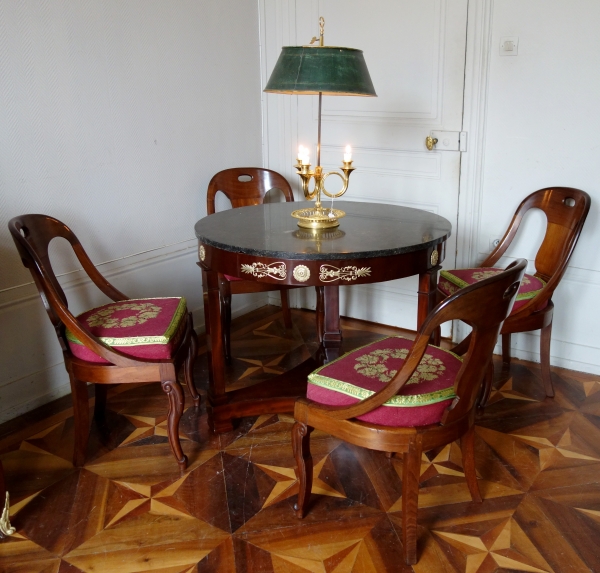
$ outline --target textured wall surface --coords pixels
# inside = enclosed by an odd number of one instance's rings
[[[260,67],[257,3],[234,0],[0,0],[0,421],[69,391],[58,345],[31,282],[29,272],[22,266],[6,227],[11,216],[31,212],[48,213],[66,222],[77,234],[94,262],[130,297],[151,294],[187,296],[194,311],[201,307],[201,282],[196,257],[193,224],[205,214],[205,192],[210,177],[221,168],[262,164]],[[77,312],[99,300],[77,270],[77,262],[56,246],[56,268]]]
[[[543,187],[556,185],[575,187],[587,191],[592,199],[591,210],[569,267],[553,298],[555,305],[551,353],[553,364],[582,371],[600,373],[600,311],[596,302],[600,296],[600,252],[597,247],[600,206],[600,165],[595,134],[600,131],[600,109],[598,101],[600,90],[600,39],[597,30],[600,19],[600,4],[595,0],[577,0],[567,3],[558,0],[494,1],[491,44],[482,208],[479,242],[480,256],[489,251],[490,240],[501,237],[520,201],[529,193]],[[528,227],[507,254],[511,257],[528,257],[532,263],[542,238],[543,215],[538,212],[529,215]],[[539,332],[513,336],[514,355],[537,360],[539,353]],[[500,56],[501,39],[506,36],[519,37],[518,56]]]

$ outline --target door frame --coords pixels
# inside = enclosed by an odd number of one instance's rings
[[[492,21],[494,0],[469,0],[467,11],[467,36],[463,114],[463,131],[467,132],[467,152],[461,152],[457,230],[457,243],[456,264],[457,268],[471,267],[478,263],[478,246],[482,214],[482,200],[484,189],[483,170],[485,158],[486,126],[488,91],[488,82],[492,33]],[[455,321],[452,331],[454,340],[462,340],[470,329],[463,322]]]

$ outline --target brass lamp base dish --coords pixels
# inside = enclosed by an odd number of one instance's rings
[[[322,208],[313,208],[296,210],[291,213],[291,216],[298,219],[297,225],[302,228],[313,229],[324,229],[333,228],[339,226],[339,219],[345,216],[345,212],[337,209]]]

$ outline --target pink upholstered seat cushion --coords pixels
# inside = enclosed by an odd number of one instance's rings
[[[335,406],[350,405],[365,399],[384,387],[402,367],[413,341],[399,337],[388,337],[353,351],[311,373],[308,378],[307,397],[316,402]],[[439,422],[445,409],[455,397],[454,382],[462,363],[461,358],[448,351],[429,345],[423,358],[413,375],[398,394],[381,406],[357,419],[386,426],[407,427],[426,425]]]
[[[86,329],[110,346],[126,354],[143,359],[168,359],[172,357],[180,342],[185,329],[187,311],[185,298],[152,298],[150,299],[131,299],[119,302],[113,302],[87,311],[77,316],[79,323]],[[108,363],[80,342],[73,333],[67,330],[67,338],[73,355],[89,362]]]
[[[449,271],[441,270],[438,289],[447,296],[452,295],[460,289],[500,273],[505,269],[490,267],[482,268],[457,269]],[[545,285],[545,282],[537,277],[529,274],[525,274],[520,286],[511,314],[515,312],[538,294]]]
[[[224,274],[225,275],[223,275],[226,280],[230,282],[235,281],[240,281],[245,280],[238,277],[233,276]]]

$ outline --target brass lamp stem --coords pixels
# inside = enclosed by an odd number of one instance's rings
[[[322,101],[322,92],[319,92],[318,101],[318,131],[317,154],[317,166],[321,165],[320,157],[321,159],[321,123]]]
[[[322,92],[319,92],[318,101],[318,132],[317,155],[317,166],[321,165],[320,157],[321,153],[321,124],[322,102]],[[320,35],[320,46],[323,47],[324,45],[324,29],[325,21],[322,15],[319,19]]]

